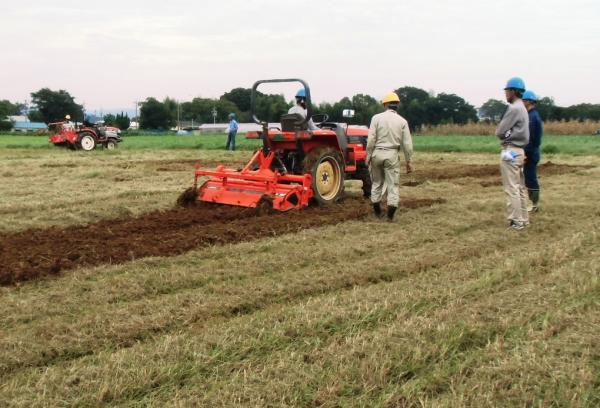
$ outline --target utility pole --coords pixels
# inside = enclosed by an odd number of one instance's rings
[[[23,108],[22,112],[20,112],[23,116],[27,117],[27,121],[29,121],[28,117],[30,109],[29,108],[29,103],[27,99],[25,99],[23,104]]]
[[[213,124],[216,124],[216,120],[218,112],[217,111],[216,107],[213,107],[212,113],[213,117]]]
[[[180,103],[178,99],[177,104],[177,129],[178,131],[181,130],[180,121]]]
[[[137,101],[134,101],[135,109],[135,119],[137,124],[137,128],[139,129],[140,121],[138,115],[138,109],[139,101],[135,100]]]

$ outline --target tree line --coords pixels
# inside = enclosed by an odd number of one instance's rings
[[[195,98],[189,102],[178,103],[171,98],[167,98],[161,102],[154,98],[149,98],[141,104],[140,124],[143,129],[167,129],[177,124],[177,117],[181,121],[201,123],[225,122],[229,113],[235,113],[240,122],[252,122],[251,105],[251,88],[235,88],[216,99]],[[456,95],[443,93],[433,96],[423,90],[411,86],[397,89],[402,101],[399,112],[410,120],[411,126],[416,128],[426,124],[455,123],[464,124],[478,120],[476,109],[462,98]],[[368,125],[372,116],[382,110],[382,104],[372,96],[360,94],[349,97],[345,97],[334,103],[323,102],[314,106],[314,113],[327,115],[330,121],[347,122],[351,124]],[[259,119],[271,122],[279,122],[281,115],[287,112],[294,102],[285,100],[283,95],[258,93],[256,100],[256,115]],[[341,117],[344,109],[353,109],[356,115],[350,119]]]
[[[180,101],[167,97],[161,101],[153,97],[148,98],[140,104],[140,116],[136,119],[142,129],[169,129],[177,125],[177,121],[193,122],[198,124],[216,122],[226,122],[229,113],[235,113],[239,122],[251,122],[251,88],[235,88],[218,98],[194,98],[190,101]],[[456,94],[440,93],[436,95],[416,87],[407,86],[395,89],[401,100],[399,113],[409,121],[414,131],[424,126],[447,124],[465,124],[482,120],[496,122],[500,120],[506,109],[507,105],[504,101],[493,99],[488,100],[478,109]],[[5,117],[27,113],[30,120],[49,123],[63,120],[68,113],[74,121],[82,122],[84,118],[84,107],[76,103],[74,97],[64,90],[54,91],[47,87],[31,93],[31,109],[22,104],[0,99],[0,130],[6,130],[13,126]],[[324,102],[314,105],[314,113],[327,115],[330,121],[343,122],[359,125],[368,125],[372,116],[382,110],[381,103],[374,97],[363,94],[358,94],[351,97],[345,97],[334,103]],[[565,107],[557,106],[551,97],[543,97],[538,104],[538,109],[544,121],[600,121],[600,104],[581,104]],[[284,95],[274,94],[265,94],[258,92],[256,103],[256,114],[258,118],[271,122],[279,122],[280,118],[292,105],[294,101],[286,101]],[[105,123],[125,129],[129,127],[131,120],[127,114],[122,113],[117,115],[109,114],[104,116]],[[344,109],[353,109],[356,115],[350,119],[341,117]]]
[[[13,124],[5,118],[9,116],[26,115],[31,122],[43,122],[47,124],[65,120],[66,115],[70,115],[71,120],[82,123],[84,120],[84,107],[76,103],[74,97],[68,92],[64,90],[54,91],[48,88],[43,88],[38,91],[31,93],[31,106],[29,107],[22,103],[13,103],[7,100],[0,100],[0,130],[12,130]],[[102,118],[106,125],[119,127],[121,129],[127,129],[130,125],[130,117],[125,113],[121,112],[120,114],[107,114]]]
[[[586,103],[573,105],[566,107],[557,106],[552,97],[542,97],[537,104],[537,109],[544,121],[600,121],[600,104],[594,104]],[[497,122],[501,119],[506,109],[507,105],[504,101],[494,99],[490,99],[481,106],[479,110],[479,115],[481,119]]]

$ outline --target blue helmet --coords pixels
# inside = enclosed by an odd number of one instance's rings
[[[529,90],[528,90],[523,94],[522,99],[525,100],[531,101],[534,102],[538,102],[539,98],[538,97],[533,91]]]
[[[510,79],[509,79],[504,89],[515,89],[524,92],[526,89],[524,81],[519,77],[514,77]]]
[[[236,117],[235,113],[230,113],[228,116],[229,120],[235,120],[236,118]]]
[[[296,98],[306,98],[306,90],[303,88],[299,90],[298,91],[296,94]]]

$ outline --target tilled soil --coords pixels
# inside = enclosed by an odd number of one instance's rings
[[[450,180],[469,177],[476,178],[498,177],[498,183],[500,183],[500,170],[499,165],[470,165],[450,164],[442,162],[437,162],[440,164],[437,168],[434,164],[423,170],[414,173],[414,177],[420,180],[428,180],[433,181]],[[539,173],[545,176],[551,176],[567,174],[575,171],[595,167],[593,166],[575,166],[562,164],[558,164],[548,161],[538,166]]]
[[[255,210],[229,206],[207,205],[191,208],[152,212],[137,218],[129,218],[103,221],[85,226],[24,231],[17,233],[0,235],[0,284],[6,285],[50,275],[55,275],[62,271],[85,265],[117,264],[149,256],[173,256],[204,246],[254,240],[362,218],[370,213],[370,203],[362,198],[351,197],[338,204],[324,207],[311,207],[305,210],[259,216]],[[419,200],[403,200],[402,206],[411,209],[442,203],[443,199],[423,199]]]
[[[235,207],[206,205],[198,207],[152,212],[137,218],[106,220],[85,226],[31,230],[9,234],[0,234],[0,284],[6,285],[57,274],[62,271],[85,265],[117,264],[149,256],[174,256],[205,246],[241,242],[359,219],[370,213],[369,202],[361,198],[351,197],[338,204],[325,207],[313,207],[300,211],[263,215],[254,210]],[[461,165],[440,162],[439,168],[434,165],[413,173],[413,181],[403,182],[404,186],[417,187],[425,181],[448,180],[472,177],[482,179],[481,185],[500,184],[498,165]],[[592,166],[571,166],[548,162],[539,166],[540,173],[545,176],[560,175],[587,168]],[[158,171],[176,171],[193,166],[193,160],[180,161],[159,161],[151,164]],[[401,206],[411,209],[443,203],[443,199],[402,200]],[[490,179],[498,176],[498,180]]]

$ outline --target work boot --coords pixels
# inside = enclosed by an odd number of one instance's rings
[[[516,220],[511,220],[508,228],[516,231],[520,231],[526,228],[526,226],[524,222],[514,221]]]
[[[387,213],[387,217],[389,222],[392,222],[394,218],[395,212],[396,214],[397,207],[392,206],[388,206]]]
[[[537,212],[539,211],[539,207],[540,191],[538,190],[534,190],[532,193],[532,206],[533,206],[532,210],[533,212]]]
[[[534,213],[539,211],[539,206],[538,206],[540,195],[540,191],[538,190],[528,190],[528,195],[532,205],[528,206],[528,212],[534,212]]]
[[[375,217],[378,218],[382,218],[383,215],[380,203],[373,203],[373,208]]]

